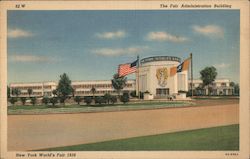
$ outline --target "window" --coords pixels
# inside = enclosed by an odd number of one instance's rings
[[[221,86],[226,86],[226,83],[221,83]]]

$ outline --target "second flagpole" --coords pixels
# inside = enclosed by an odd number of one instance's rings
[[[140,98],[140,92],[139,89],[140,91],[139,82],[139,68],[140,66],[139,55],[137,55],[137,86],[138,92],[137,93],[139,100]]]

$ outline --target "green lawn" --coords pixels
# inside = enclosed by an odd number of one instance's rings
[[[193,97],[192,99],[199,100],[236,100],[237,99],[238,101],[239,97],[240,96],[195,96],[197,97]]]
[[[31,106],[33,105],[8,106],[8,114],[39,114],[58,113],[71,113],[90,112],[94,112],[111,111],[132,110],[148,109],[152,109],[168,107],[175,107],[193,105],[195,104],[191,102],[182,102],[178,101],[166,102],[153,102],[149,101],[147,102],[134,103],[107,105],[99,105],[99,104],[87,106],[88,105],[57,105],[53,107],[54,106],[48,105],[37,105]]]
[[[216,150],[239,150],[239,125],[229,125],[231,126],[226,126],[210,128],[179,132],[148,136],[139,137],[110,141],[88,144],[77,145],[71,146],[46,149],[44,151],[130,151],[151,150],[155,151],[160,150]]]

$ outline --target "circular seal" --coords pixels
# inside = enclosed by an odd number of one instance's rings
[[[161,68],[158,68],[156,71],[156,76],[158,80],[158,84],[162,87],[165,87],[167,84],[168,73],[168,69],[165,67]]]

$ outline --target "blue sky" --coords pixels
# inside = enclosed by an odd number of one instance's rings
[[[96,11],[8,11],[8,82],[28,82],[49,81],[58,80],[60,74],[67,73],[72,80],[100,80],[111,79],[113,74],[117,71],[118,64],[135,61],[137,54],[141,58],[160,55],[176,56],[184,59],[188,57],[191,52],[193,53],[194,78],[199,78],[199,71],[207,66],[216,66],[218,73],[218,78],[229,78],[235,82],[239,82],[239,10],[195,10],[183,11],[179,10],[143,11]],[[129,78],[134,78],[134,75],[130,75]]]

